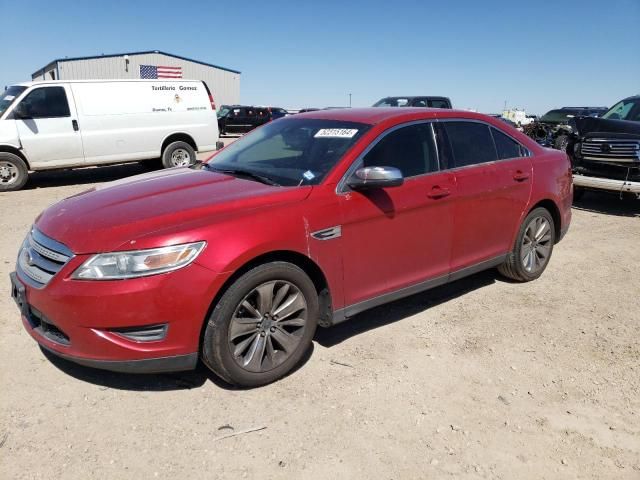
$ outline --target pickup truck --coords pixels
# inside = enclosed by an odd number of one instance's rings
[[[589,117],[580,117],[572,119],[571,123],[575,133],[566,149],[572,161],[574,188],[574,198],[580,198],[586,190],[594,190],[616,192],[621,195],[630,195],[640,199],[640,95],[621,100],[599,118]]]

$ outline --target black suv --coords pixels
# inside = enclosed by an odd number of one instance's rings
[[[603,114],[607,111],[607,107],[564,107],[549,111],[538,120],[529,124],[524,127],[524,133],[525,133],[543,146],[554,148],[565,151],[572,132],[572,128],[569,124],[571,119],[578,117],[596,117]]]
[[[567,149],[572,161],[574,177],[574,191],[577,199],[587,190],[602,190],[636,195],[640,199],[640,96],[632,96],[617,103],[599,118],[587,117],[578,117],[570,121],[574,134]]]
[[[380,100],[373,105],[373,107],[417,107],[438,108],[451,109],[452,105],[450,99],[446,97],[432,96],[399,96],[395,97],[387,97]]]
[[[272,120],[278,119],[288,114],[287,110],[277,107],[269,107],[238,105],[222,105],[217,113],[219,131],[220,135],[225,135],[229,133],[245,133]]]

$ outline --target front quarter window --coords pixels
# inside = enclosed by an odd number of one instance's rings
[[[269,123],[233,143],[212,157],[205,167],[209,170],[266,179],[275,184],[284,186],[313,185],[319,184],[347,152],[371,126],[365,124],[335,120],[303,119],[292,117],[285,117],[277,122]]]
[[[4,114],[5,112],[24,91],[28,87],[20,86],[12,86],[4,90],[4,91],[0,96],[0,116]]]

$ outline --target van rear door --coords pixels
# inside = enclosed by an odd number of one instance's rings
[[[82,140],[77,119],[75,103],[69,86],[64,84],[41,85],[30,90],[20,101],[21,118],[14,118],[22,147],[32,168],[36,169],[60,166],[81,166],[84,162]]]

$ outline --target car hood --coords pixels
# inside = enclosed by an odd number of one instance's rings
[[[575,122],[579,136],[585,136],[591,134],[605,133],[624,134],[638,136],[640,135],[640,122],[621,120],[616,120],[593,117],[579,117],[575,119]]]
[[[187,228],[195,222],[211,224],[228,216],[270,206],[301,201],[309,195],[312,187],[276,187],[205,170],[179,168],[132,177],[105,184],[63,200],[44,211],[36,220],[36,227],[44,234],[66,245],[76,254],[95,253],[130,249],[135,240],[159,231],[183,225]]]

